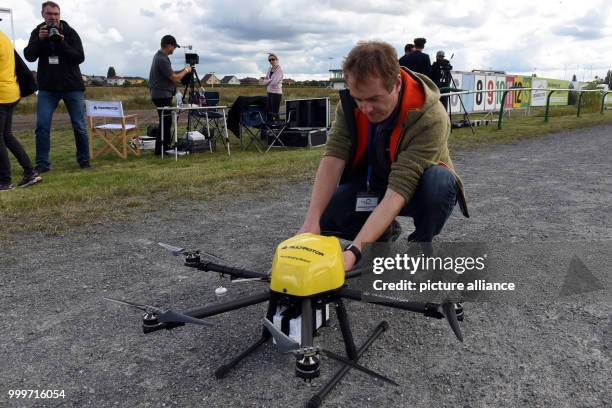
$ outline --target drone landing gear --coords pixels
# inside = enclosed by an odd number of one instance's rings
[[[347,311],[341,298],[336,299],[336,312],[344,342],[348,359],[357,364],[359,359],[363,354],[371,345],[388,327],[388,323],[383,321],[376,328],[373,332],[359,349],[356,347],[350,326]],[[306,406],[309,408],[319,407],[326,396],[348,372],[351,367],[346,365],[339,369],[331,379],[307,402]]]
[[[267,342],[271,335],[268,330],[264,327],[262,332],[262,336],[245,350],[227,363],[219,367],[214,373],[217,379],[220,379],[226,376],[230,370],[243,360],[243,359],[256,350],[262,345]],[[266,315],[267,320],[273,319],[274,314],[277,306],[277,302],[275,298],[270,298]]]

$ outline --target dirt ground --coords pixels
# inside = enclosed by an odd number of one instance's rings
[[[217,276],[182,267],[182,259],[171,256],[156,244],[160,241],[215,253],[233,264],[264,272],[269,268],[275,246],[296,231],[307,208],[310,185],[305,182],[279,186],[273,193],[257,192],[251,196],[222,197],[206,203],[180,202],[131,222],[91,225],[54,236],[27,234],[19,236],[11,249],[1,249],[0,301],[0,406],[133,407],[300,407],[335,371],[339,364],[324,358],[320,378],[309,385],[294,377],[294,358],[277,353],[270,344],[264,345],[222,380],[214,379],[214,370],[259,337],[264,304],[207,319],[214,325],[209,328],[191,326],[144,335],[140,332],[140,312],[102,301],[104,295],[183,310],[215,302],[214,289],[221,283]],[[465,342],[457,342],[445,322],[364,303],[346,302],[357,343],[382,319],[391,325],[359,362],[396,380],[400,387],[385,385],[353,370],[331,391],[324,404],[329,407],[609,407],[612,400],[612,326],[611,273],[609,268],[591,271],[607,289],[558,299],[534,298],[512,303],[467,303],[463,327]],[[511,145],[492,146],[453,154],[468,191],[472,218],[464,219],[456,209],[438,239],[452,241],[612,243],[612,195],[611,124],[598,127],[556,134]],[[9,399],[9,389],[65,390],[65,399]],[[343,351],[339,327],[332,312],[331,324],[314,341],[326,349]],[[264,289],[261,283],[227,283],[229,300]],[[411,220],[401,220],[404,238],[411,230]],[[518,282],[525,272],[517,268],[515,277]]]

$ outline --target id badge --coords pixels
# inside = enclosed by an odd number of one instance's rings
[[[59,64],[59,57],[57,56],[49,56],[49,64],[51,65],[55,65]]]
[[[356,197],[356,203],[355,212],[372,212],[377,207],[378,203],[378,196],[366,193],[358,193]]]

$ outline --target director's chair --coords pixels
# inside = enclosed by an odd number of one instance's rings
[[[90,158],[93,159],[107,153],[114,153],[123,159],[127,159],[129,152],[140,157],[140,141],[138,137],[138,124],[136,115],[124,115],[123,109],[121,101],[97,101],[85,100],[86,107],[90,144]],[[99,139],[104,143],[96,150],[96,143]],[[128,123],[127,119],[132,119],[133,123]]]

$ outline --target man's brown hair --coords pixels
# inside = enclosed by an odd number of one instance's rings
[[[390,44],[380,41],[369,41],[365,42],[359,42],[349,53],[343,64],[343,73],[345,78],[351,77],[351,79],[357,82],[361,82],[372,76],[381,78],[385,87],[389,92],[393,89],[400,71],[397,54],[395,50]]]
[[[56,3],[52,1],[45,1],[47,2],[43,2],[42,5],[41,11],[44,11],[44,8],[48,6],[55,8],[59,8],[57,9],[61,11],[60,6]]]

